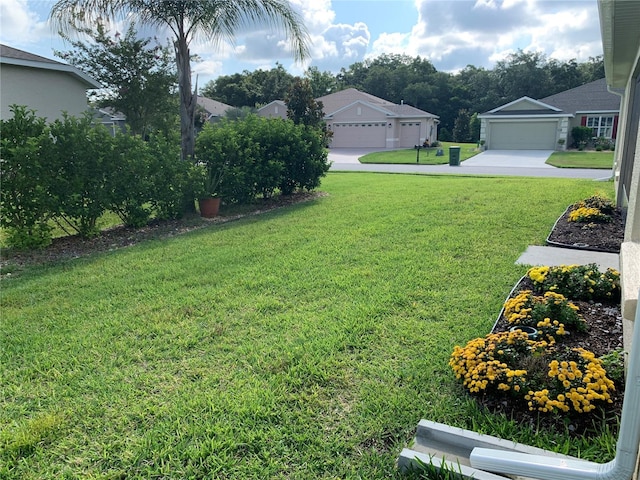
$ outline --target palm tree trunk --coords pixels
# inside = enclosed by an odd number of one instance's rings
[[[181,156],[183,160],[193,157],[195,146],[195,114],[197,101],[197,97],[191,89],[191,79],[190,54],[187,41],[184,36],[179,36],[174,43],[178,74],[180,102],[181,147]]]

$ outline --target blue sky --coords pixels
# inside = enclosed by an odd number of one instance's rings
[[[597,5],[596,0],[289,0],[304,21],[311,39],[311,58],[303,64],[295,64],[286,51],[286,44],[277,32],[270,32],[259,27],[238,36],[235,44],[216,48],[207,43],[192,43],[191,50],[203,60],[192,67],[198,76],[200,85],[220,75],[227,75],[245,70],[270,69],[278,62],[293,74],[300,74],[310,65],[335,73],[356,62],[385,53],[401,53],[428,58],[438,70],[454,72],[470,64],[491,69],[495,63],[520,48],[526,51],[538,51],[558,60],[576,59],[580,61],[602,54]],[[53,59],[53,49],[68,49],[46,22],[53,0],[0,0],[0,42]],[[114,25],[114,30],[125,30],[123,25]]]

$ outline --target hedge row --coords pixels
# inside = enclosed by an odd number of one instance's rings
[[[213,172],[222,179],[217,192],[228,203],[249,203],[259,196],[270,197],[276,190],[288,195],[297,189],[310,190],[317,187],[329,167],[321,131],[288,121],[252,116],[242,121],[224,121],[214,126],[208,125],[197,138],[196,163],[180,161],[179,139],[155,135],[145,141],[139,137],[120,133],[112,136],[107,129],[94,125],[89,115],[79,118],[66,116],[49,124],[24,107],[14,106],[12,119],[0,121],[2,132],[0,170],[2,185],[0,192],[0,224],[6,233],[8,245],[23,248],[43,247],[51,242],[52,224],[57,224],[66,231],[88,237],[98,234],[95,221],[108,210],[115,212],[127,227],[144,226],[151,217],[166,219],[180,217],[197,197],[204,195],[206,177]]]

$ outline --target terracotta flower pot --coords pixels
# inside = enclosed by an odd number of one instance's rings
[[[202,217],[207,218],[213,218],[217,216],[219,211],[220,203],[221,200],[220,197],[206,197],[199,200],[200,213]]]

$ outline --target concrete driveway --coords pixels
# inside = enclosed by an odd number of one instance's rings
[[[525,168],[556,168],[545,163],[554,151],[551,150],[489,150],[480,153],[463,162],[463,166],[476,167],[502,167]]]
[[[611,170],[560,168],[556,168],[545,163],[553,151],[532,150],[528,151],[517,150],[502,151],[492,150],[483,152],[463,162],[458,166],[441,165],[361,164],[358,159],[368,153],[378,151],[385,151],[385,149],[368,149],[358,148],[344,149],[333,148],[329,150],[328,159],[332,164],[329,171],[348,171],[390,173],[425,174],[484,175],[577,178],[593,179],[603,181],[610,179],[611,175]],[[448,161],[448,150],[445,154]]]
[[[384,151],[387,149],[363,148],[329,148],[328,160],[336,164],[360,164],[359,158],[369,153],[380,151]]]

